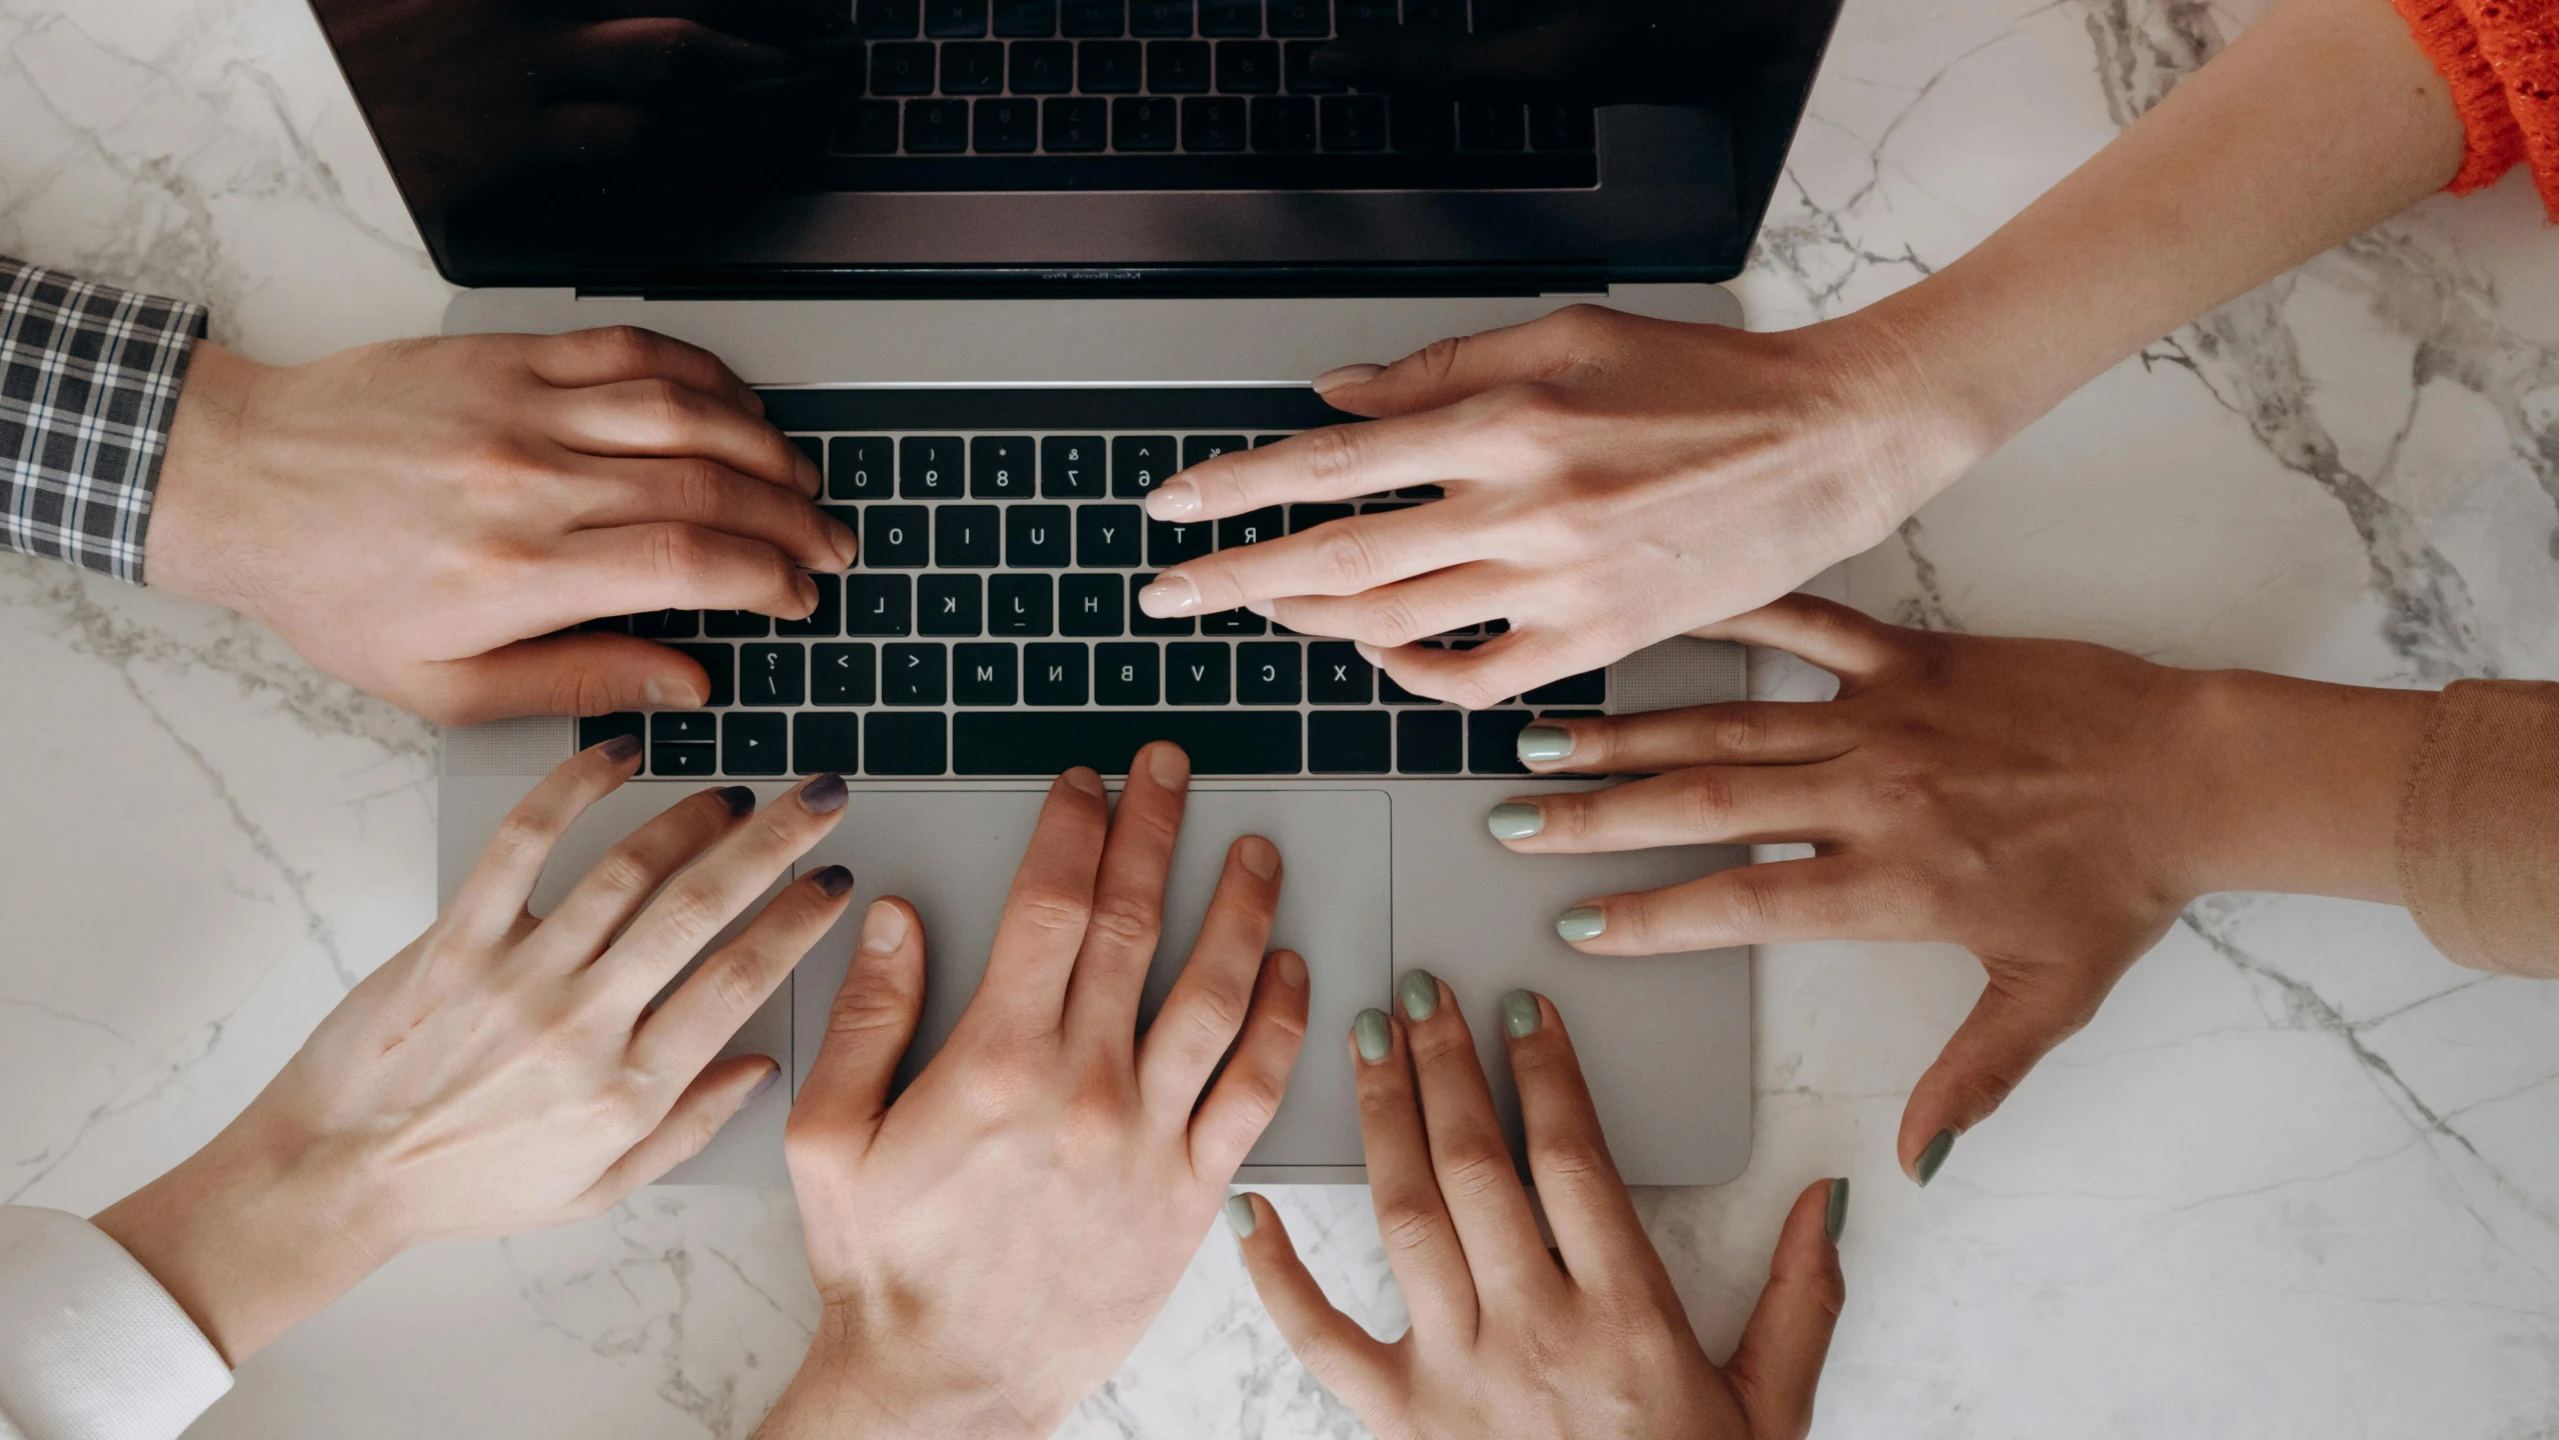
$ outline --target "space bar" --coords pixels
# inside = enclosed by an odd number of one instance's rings
[[[962,711],[954,717],[953,746],[954,774],[1048,776],[1081,764],[1104,774],[1126,774],[1137,751],[1152,740],[1171,740],[1186,749],[1194,774],[1296,774],[1302,769],[1302,726],[1296,711]]]

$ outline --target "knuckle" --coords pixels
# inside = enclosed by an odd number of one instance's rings
[[[1611,1165],[1604,1149],[1593,1137],[1578,1133],[1543,1136],[1530,1144],[1532,1167],[1541,1182],[1559,1181],[1567,1184],[1595,1180],[1608,1175]]]
[[[1338,426],[1302,433],[1295,442],[1303,447],[1302,462],[1308,475],[1315,481],[1334,484],[1348,480],[1362,469],[1363,447],[1357,436],[1357,427]]]
[[[857,1040],[901,1026],[911,1005],[902,987],[874,979],[849,986],[841,990],[827,1013],[826,1036]]]
[[[508,813],[501,821],[487,848],[491,854],[519,858],[547,850],[556,837],[557,828],[547,817],[519,808]]]
[[[588,882],[607,894],[627,896],[645,891],[655,884],[657,878],[654,868],[627,843],[610,849],[588,873]]]
[[[1092,907],[1086,926],[1087,935],[1129,949],[1152,948],[1160,930],[1160,918],[1154,907],[1132,897],[1109,894]]]
[[[1737,809],[1734,779],[1728,771],[1712,768],[1702,768],[1682,772],[1674,786],[1679,822],[1687,831],[1700,834],[1718,833],[1727,828]]]
[[[1317,571],[1325,580],[1345,593],[1364,589],[1379,570],[1379,558],[1369,527],[1358,525],[1326,526],[1318,536],[1314,557]]]
[[[636,366],[646,364],[658,351],[660,339],[655,333],[635,325],[621,324],[595,328],[581,333],[583,343],[607,359]]]
[[[1497,1142],[1480,1140],[1457,1140],[1447,1142],[1436,1166],[1443,1192],[1455,1196],[1478,1198],[1489,1194],[1506,1181],[1515,1181],[1516,1175],[1510,1156]]]
[[[648,561],[652,572],[665,581],[680,588],[698,585],[711,569],[710,545],[704,533],[688,524],[660,526],[650,537]]]
[[[659,924],[687,951],[696,949],[710,938],[725,922],[725,915],[715,896],[699,884],[680,882],[665,892],[660,903]]]
[[[742,1012],[751,1010],[761,1004],[768,990],[757,955],[741,949],[727,952],[705,968],[707,985],[711,999],[723,1012]]]
[[[1085,897],[1061,890],[1033,889],[1017,895],[1010,906],[1013,915],[1039,933],[1078,939],[1085,932],[1092,906]]]
[[[1442,380],[1457,372],[1465,353],[1470,347],[1469,336],[1438,339],[1407,357],[1401,364],[1429,380]]]
[[[1429,628],[1410,602],[1397,595],[1376,598],[1365,607],[1364,626],[1365,634],[1355,637],[1383,647],[1398,647],[1437,632]]]
[[[1382,1242],[1393,1253],[1413,1254],[1437,1242],[1444,1233],[1444,1218],[1437,1208],[1410,1197],[1400,1196],[1379,1205],[1377,1218]]]
[[[1261,1074],[1247,1074],[1230,1069],[1223,1084],[1227,1103],[1231,1103],[1240,1120],[1249,1130],[1257,1132],[1274,1117],[1284,1098],[1284,1086]]]
[[[1701,718],[1705,742],[1712,753],[1748,757],[1764,753],[1768,747],[1770,721],[1764,712],[1749,706],[1718,705],[1705,708]]]

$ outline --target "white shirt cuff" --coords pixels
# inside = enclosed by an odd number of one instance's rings
[[[111,1238],[74,1214],[31,1207],[0,1207],[0,1440],[172,1440],[230,1388],[231,1376],[220,1355],[166,1290]]]

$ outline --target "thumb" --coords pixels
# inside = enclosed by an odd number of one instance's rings
[[[1815,1392],[1846,1292],[1837,1249],[1837,1225],[1845,1220],[1848,1180],[1838,1179],[1814,1182],[1799,1195],[1785,1221],[1770,1264],[1769,1279],[1724,1370],[1739,1399],[1755,1440],[1799,1440],[1810,1431]]]
[[[707,701],[710,680],[700,664],[681,652],[624,634],[578,633],[522,641],[466,659],[431,662],[422,666],[408,694],[386,696],[434,722],[459,726],[532,715],[583,716],[646,708],[691,709]]]
[[[2020,979],[1998,963],[1985,961],[1992,974],[1975,1006],[1918,1083],[1904,1111],[1896,1148],[1905,1172],[1923,1187],[1936,1177],[1958,1136],[1994,1112],[2045,1053],[2088,1022],[2105,988],[2055,987],[2049,976]]]
[[[790,1121],[791,1132],[841,1141],[867,1139],[887,1107],[896,1072],[919,1025],[925,990],[925,945],[922,925],[912,906],[900,898],[875,899],[864,913],[853,959],[829,1012],[825,1034]]]
[[[1315,385],[1327,405],[1374,419],[1432,410],[1501,386],[1542,380],[1595,359],[1603,337],[1625,318],[1613,311],[1578,304],[1533,321],[1471,335],[1440,340],[1385,367],[1346,366],[1316,378]]]

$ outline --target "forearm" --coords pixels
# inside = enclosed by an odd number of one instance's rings
[[[2270,12],[2097,155],[1967,255],[1934,276],[1860,313],[1863,321],[1897,340],[1936,385],[1950,386],[1987,447],[2002,441],[2139,347],[2439,190],[2460,167],[2465,134],[2448,89],[2388,0],[2279,0]]]

